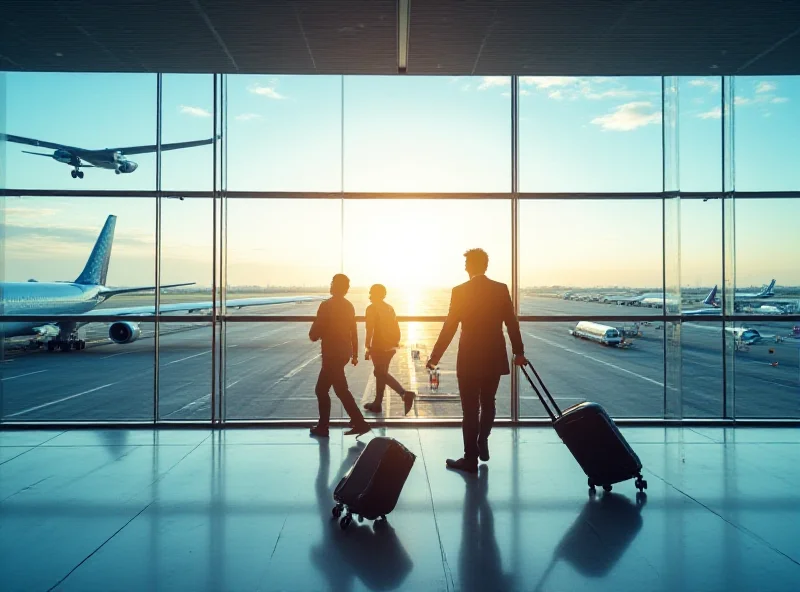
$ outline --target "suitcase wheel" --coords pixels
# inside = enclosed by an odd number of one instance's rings
[[[606,492],[611,492],[613,488],[612,489],[612,485],[603,485],[603,490]]]
[[[589,492],[588,492],[591,497],[594,497],[596,494],[596,489],[593,485],[589,488]]]
[[[342,530],[346,529],[352,521],[352,515],[350,514],[346,514],[348,515],[343,516],[340,521],[340,526]]]
[[[647,490],[647,481],[643,479],[640,477],[638,477],[635,482],[635,485],[640,492],[643,492],[646,488]]]
[[[339,518],[342,514],[343,509],[341,505],[337,504],[332,510],[332,514],[334,518]]]
[[[364,519],[365,518],[361,515],[358,515],[358,521],[359,523],[363,523]]]

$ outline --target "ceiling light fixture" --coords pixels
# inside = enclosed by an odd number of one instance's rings
[[[410,0],[398,0],[398,18],[397,22],[398,28],[398,73],[405,74],[407,70],[410,17]]]

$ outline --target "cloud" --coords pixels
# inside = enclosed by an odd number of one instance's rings
[[[698,114],[697,117],[704,119],[720,119],[722,112],[720,106],[717,106],[708,111]]]
[[[100,232],[101,227],[89,228],[54,226],[48,226],[40,224],[11,223],[7,222],[4,227],[6,241],[8,249],[14,246],[18,248],[23,245],[29,245],[36,250],[35,245],[50,242],[56,245],[69,246],[83,246],[90,247],[96,240]],[[154,243],[154,237],[129,235],[117,232],[114,241],[115,245],[141,246],[152,247]],[[86,257],[89,257],[90,249],[86,251]]]
[[[720,86],[719,82],[715,80],[700,78],[702,79],[694,79],[688,82],[692,87],[708,88],[710,92],[715,92],[719,90]]]
[[[52,216],[58,214],[61,210],[46,208],[42,208],[23,206],[8,206],[5,210],[7,219],[18,218],[39,218]]]
[[[762,81],[757,84],[755,91],[757,93],[766,93],[771,92],[777,89],[776,84],[766,81]]]
[[[471,86],[468,82],[461,87],[461,90],[465,92],[470,90],[471,88]]]
[[[593,124],[601,126],[606,131],[631,131],[641,127],[653,124],[659,124],[661,121],[661,111],[654,110],[653,103],[645,101],[631,102],[615,107],[611,113],[597,117],[592,120]]]
[[[612,89],[600,92],[591,92],[588,86],[584,87],[583,94],[587,98],[593,100],[597,100],[609,98],[635,98],[644,94],[643,91],[638,91],[624,88]]]
[[[574,85],[579,83],[583,80],[579,77],[557,76],[523,76],[519,79],[521,84],[530,86],[534,86],[539,89],[545,89],[555,87],[564,87]]]
[[[749,104],[753,102],[752,99],[740,96],[736,96],[734,99],[734,104],[738,106],[741,106]]]
[[[553,90],[555,91],[550,91],[548,94],[549,98],[551,98],[555,100],[563,100],[564,98],[564,92],[561,90]]]
[[[260,114],[252,113],[245,113],[238,115],[234,118],[238,121],[246,121],[259,120],[263,118]]]
[[[769,102],[777,104],[789,102],[789,98],[787,97],[775,97]]]
[[[181,105],[179,108],[180,113],[196,117],[211,117],[212,115],[210,112],[202,108],[193,106]]]
[[[248,87],[248,91],[253,94],[255,94],[276,100],[284,100],[286,97],[277,92],[274,87],[278,81],[274,79],[270,81],[271,86],[263,86],[258,84],[254,84]]]
[[[527,96],[531,94],[530,91],[529,91],[525,89],[520,89],[520,91],[519,91],[521,96]]]
[[[484,76],[481,83],[477,88],[482,91],[495,87],[502,87],[509,86],[511,81],[510,77],[500,76]]]

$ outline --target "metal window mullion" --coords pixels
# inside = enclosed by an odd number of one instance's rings
[[[217,190],[217,180],[218,176],[217,155],[218,146],[217,137],[217,123],[218,119],[217,108],[217,75],[213,74],[213,139],[212,186],[213,190],[212,205],[212,295],[211,302],[212,306],[211,359],[212,363],[211,370],[211,415],[210,420],[212,425],[217,421],[217,387],[216,383],[217,373],[216,347],[217,319],[218,312],[216,304],[217,296]]]
[[[512,273],[511,284],[512,300],[515,316],[519,317],[519,223],[519,77],[515,75],[511,77],[511,175],[511,247]],[[512,422],[516,423],[520,420],[519,397],[519,372],[516,367],[512,364],[511,381],[511,416]]]
[[[161,172],[162,160],[162,152],[161,148],[162,136],[162,118],[163,112],[162,108],[163,94],[163,75],[159,72],[156,77],[157,86],[156,125],[156,173],[155,184],[156,192],[155,203],[156,207],[155,218],[155,262],[154,277],[156,289],[155,294],[154,345],[153,409],[153,421],[156,425],[159,421],[160,361],[160,317],[161,253],[162,192]]]

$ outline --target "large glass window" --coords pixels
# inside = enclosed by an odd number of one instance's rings
[[[603,78],[522,76],[520,80],[520,190],[524,192],[653,192],[662,190],[661,95],[661,78]]]
[[[511,238],[510,234],[511,200],[349,200],[344,203],[344,228],[343,269],[351,278],[357,311],[362,315],[367,303],[367,290],[371,284],[382,283],[390,290],[390,299],[399,315],[443,315],[447,313],[451,288],[466,281],[468,277],[464,269],[464,252],[471,248],[483,248],[489,255],[488,277],[509,284],[511,280]]]
[[[505,192],[511,189],[510,77],[478,78],[348,76],[344,78],[344,190],[352,192]]]
[[[800,154],[797,138],[800,133],[800,76],[748,77],[735,77],[734,93],[735,174],[737,191],[775,191],[800,190],[800,170],[797,165]]]
[[[659,314],[663,299],[661,217],[661,200],[568,200],[532,199],[520,203],[520,312],[524,315],[631,315],[635,316]]]
[[[227,76],[227,159],[228,189],[235,191],[299,191],[338,192],[342,187],[341,163],[342,129],[342,78],[338,76],[237,76]]]
[[[119,190],[154,190],[156,177],[155,162],[157,103],[157,78],[155,74],[7,73],[7,172],[8,187],[24,189]]]
[[[518,301],[526,350],[563,408],[583,400],[597,401],[619,418],[800,418],[800,281],[793,263],[800,198],[796,159],[798,77],[735,77],[733,135],[722,132],[723,77],[623,78],[519,77],[519,201],[512,194],[512,77],[237,76],[2,73],[0,82],[0,186],[13,188],[0,204],[0,421],[151,421],[178,421],[315,420],[319,345],[308,340],[308,329],[335,273],[347,273],[358,320],[360,363],[346,372],[359,407],[377,396],[372,363],[364,359],[364,316],[371,284],[383,283],[400,320],[402,339],[389,369],[403,386],[419,393],[414,411],[405,417],[399,397],[387,389],[380,419],[459,419],[462,411],[455,368],[459,334],[433,376],[424,368],[448,310],[452,287],[466,281],[463,252],[480,246],[490,254],[488,277],[507,284]],[[514,390],[508,375],[498,389],[498,417],[544,418],[544,411],[523,379]],[[726,190],[733,190],[722,211],[723,145],[734,158],[725,168]],[[734,306],[722,316],[723,285]],[[333,395],[333,419],[347,418]],[[158,130],[163,151],[157,167]]]

